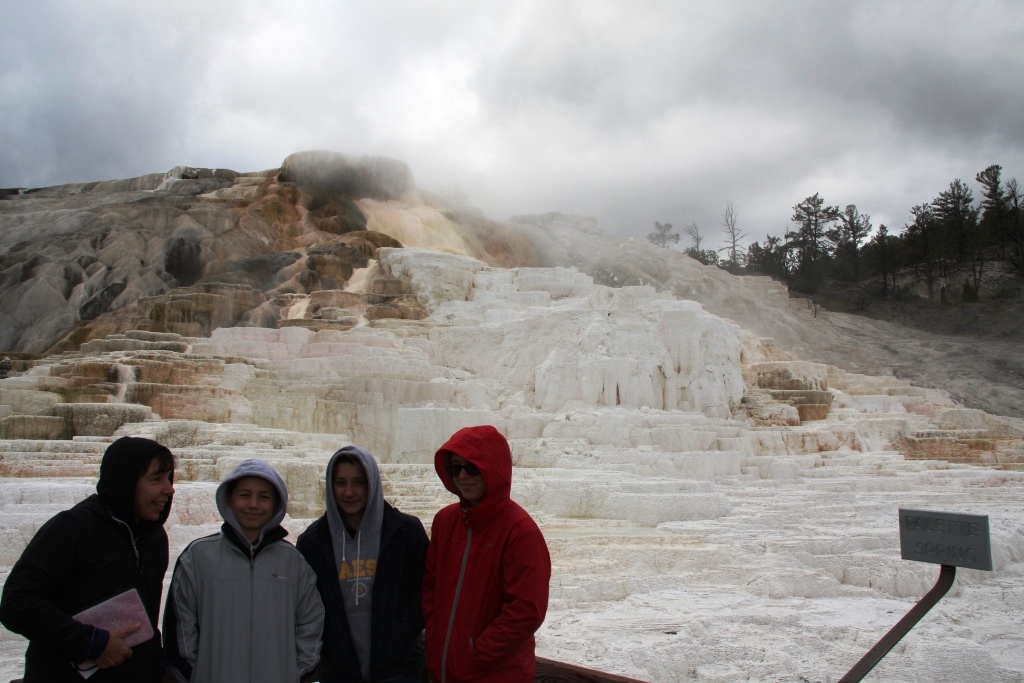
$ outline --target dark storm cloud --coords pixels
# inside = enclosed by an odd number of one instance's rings
[[[834,204],[856,203],[899,228],[911,204],[930,199],[957,175],[968,179],[991,162],[1022,163],[1021,91],[1008,86],[1007,75],[1021,72],[1021,13],[1006,3],[971,4],[778,2],[717,4],[713,9],[691,4],[641,4],[641,10],[595,17],[585,5],[565,5],[533,22],[482,70],[480,91],[494,120],[522,120],[530,109],[568,117],[595,133],[589,144],[613,146],[626,130],[628,143],[648,136],[643,152],[647,165],[633,165],[614,182],[594,183],[598,202],[584,200],[626,232],[644,234],[645,227],[631,227],[645,212],[648,226],[658,217],[684,223],[693,220],[717,232],[726,201],[734,201],[752,233],[784,232],[792,204],[819,190]],[[623,169],[624,148],[608,157],[609,168]],[[565,200],[580,193],[563,187]],[[541,150],[538,157],[550,163],[549,154]]]
[[[719,239],[724,205],[732,201],[751,240],[786,231],[793,204],[818,191],[832,204],[853,204],[893,228],[902,226],[911,205],[931,200],[956,176],[968,180],[990,163],[1002,163],[1005,176],[1024,176],[1024,94],[1015,82],[1024,65],[1024,14],[1012,0],[981,2],[732,2],[644,1],[402,2],[180,3],[164,6],[110,1],[6,4],[0,32],[0,187],[48,184],[138,175],[186,164],[257,170],[276,166],[290,152],[310,148],[393,156],[409,163],[421,187],[456,187],[494,217],[555,210],[596,215],[607,230],[643,238],[657,219],[681,227],[695,220],[710,241]]]
[[[6,3],[0,40],[0,136],[4,141],[0,169],[0,186],[24,186],[108,179],[166,170],[176,163],[187,144],[183,135],[195,105],[194,95],[203,75],[203,59],[214,36],[207,33],[207,21],[217,20],[217,10],[195,15],[173,5],[129,5],[117,2]]]

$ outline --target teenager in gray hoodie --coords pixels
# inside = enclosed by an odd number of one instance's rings
[[[296,683],[314,672],[320,653],[324,611],[316,586],[316,576],[301,555],[285,539],[287,532],[279,525],[286,514],[288,495],[284,481],[268,462],[251,458],[240,464],[217,488],[216,501],[224,522],[220,533],[193,541],[180,555],[174,569],[164,617],[165,647],[177,680],[195,683]]]
[[[338,450],[329,461],[326,474],[326,512],[298,538],[297,547],[317,574],[317,585],[326,609],[324,646],[318,674],[320,683],[419,682],[424,666],[422,640],[421,588],[428,538],[418,518],[398,511],[384,500],[382,482],[377,462],[367,450],[351,445]]]

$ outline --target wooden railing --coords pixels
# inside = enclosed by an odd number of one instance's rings
[[[647,683],[641,680],[611,674],[545,658],[537,657],[537,667],[535,683]],[[174,678],[168,671],[164,683],[174,683]],[[16,679],[10,683],[22,683],[21,679]],[[424,675],[424,681],[429,680],[428,676]]]
[[[646,683],[640,680],[607,673],[540,657],[537,657],[536,683]]]

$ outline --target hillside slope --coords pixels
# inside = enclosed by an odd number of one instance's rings
[[[134,179],[48,188],[4,196],[0,203],[0,351],[40,354],[77,349],[83,342],[134,329],[206,337],[219,327],[301,324],[345,329],[358,317],[416,319],[426,314],[384,274],[371,268],[368,283],[349,282],[353,275],[374,264],[380,247],[418,247],[471,256],[495,267],[570,267],[592,276],[596,283],[614,287],[644,284],[702,304],[707,310],[775,342],[784,353],[856,372],[893,375],[948,392],[956,401],[1000,415],[1024,417],[1024,347],[1016,334],[980,338],[921,330],[891,322],[812,308],[806,300],[789,298],[785,288],[765,277],[736,277],[717,268],[704,266],[676,251],[607,235],[591,219],[554,213],[496,222],[472,211],[460,210],[416,189],[408,168],[401,162],[328,153],[297,153],[284,161],[281,168],[251,173],[182,167]]]

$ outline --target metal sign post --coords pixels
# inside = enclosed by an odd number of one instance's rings
[[[934,586],[838,683],[855,683],[861,681],[871,670],[949,590],[955,580],[956,566],[991,571],[992,567],[988,517],[984,516],[910,509],[899,509],[899,522],[902,559],[941,564],[939,579]]]

